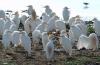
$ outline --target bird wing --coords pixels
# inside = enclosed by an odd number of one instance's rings
[[[13,44],[18,44],[20,40],[18,39],[20,39],[20,35],[18,31],[14,31],[12,34],[12,38],[11,39]]]
[[[77,48],[80,49],[84,47],[87,49],[89,49],[88,46],[89,48],[89,44],[90,42],[88,37],[84,35],[81,35],[79,38],[77,45]]]

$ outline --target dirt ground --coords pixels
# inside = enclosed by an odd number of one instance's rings
[[[2,45],[0,41],[0,65],[100,65],[100,49],[95,51],[89,50],[79,50],[73,49],[73,52],[72,56],[70,56],[64,51],[58,51],[57,48],[60,48],[61,48],[61,46],[59,47],[59,44],[58,47],[57,46],[54,53],[54,57],[52,61],[47,61],[45,54],[45,52],[43,50],[42,45],[38,45],[38,47],[34,47],[32,44],[32,55],[31,57],[27,57],[26,55],[26,51],[21,47],[15,48],[17,49],[13,48],[10,48],[6,50],[5,51],[3,47],[2,46]]]
[[[50,62],[46,59],[44,51],[42,50],[42,46],[41,46],[37,48],[33,48],[32,51],[32,55],[31,57],[27,57],[26,55],[26,51],[25,53],[24,49],[20,48],[15,49],[11,48],[11,49],[5,51],[5,50],[1,48],[0,51],[0,65],[100,65],[100,50],[95,51],[89,50],[81,50],[81,51],[73,49],[73,53],[71,57],[63,51],[55,51],[54,58],[54,60],[50,61]]]

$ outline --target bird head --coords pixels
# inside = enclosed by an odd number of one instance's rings
[[[91,33],[89,36],[89,37],[91,44],[93,50],[95,50],[99,47],[98,46],[99,41],[96,34],[95,33]]]
[[[60,18],[58,16],[54,16],[56,21],[57,20]]]
[[[5,11],[4,10],[0,10],[0,15],[1,13],[0,18],[5,18]]]
[[[38,17],[35,10],[32,10],[32,19],[34,20]]]
[[[66,35],[66,31],[64,30],[63,29],[60,33],[60,36]]]
[[[80,18],[80,15],[76,15],[75,18]]]
[[[91,33],[89,36],[90,39],[93,39],[95,37],[96,39],[97,35],[95,33]]]
[[[97,21],[99,19],[95,18],[91,21]]]
[[[19,16],[19,14],[17,10],[13,15]]]
[[[22,10],[21,14],[22,13],[27,12],[29,10]]]
[[[70,9],[67,7],[67,6],[63,8],[65,9]]]
[[[75,17],[75,21],[81,21],[81,17],[78,15],[76,16]]]
[[[32,5],[28,5],[27,7],[34,7]]]
[[[45,6],[43,7],[47,9],[50,7],[47,5]]]

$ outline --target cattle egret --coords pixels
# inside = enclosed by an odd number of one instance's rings
[[[52,36],[50,39],[49,37],[49,40],[47,44],[46,45],[46,56],[49,62],[50,61],[53,59],[54,53],[54,41]]]
[[[52,11],[48,5],[44,6],[45,9],[45,13],[48,15],[49,15],[53,12]]]
[[[42,38],[43,50],[46,51],[46,44],[47,44],[49,40],[47,32],[43,32],[42,34]]]
[[[72,49],[71,38],[70,40],[67,36],[66,37],[64,33],[66,32],[63,30],[62,29],[60,36],[60,43],[66,52],[69,53],[70,57],[72,54]]]
[[[96,34],[94,33],[92,33],[88,36],[90,37],[84,36],[86,35],[81,35],[79,38],[77,46],[78,49],[84,48],[83,47],[87,49],[91,49],[95,50],[99,48],[98,47],[99,42]]]
[[[3,34],[2,38],[2,42],[4,46],[5,49],[9,48],[9,46],[11,42],[11,31],[6,29]]]
[[[64,21],[68,22],[70,15],[70,11],[68,10],[69,8],[68,7],[64,7],[62,15],[63,15],[63,17]]]

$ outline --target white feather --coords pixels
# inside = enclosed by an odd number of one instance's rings
[[[11,32],[19,30],[17,28],[17,27],[14,22],[13,22],[10,27],[9,29]]]
[[[42,38],[43,50],[46,51],[46,45],[48,42],[49,41],[47,32],[43,32],[42,34]]]
[[[41,23],[41,20],[39,19],[34,20],[30,17],[25,21],[24,28],[25,26],[25,30],[28,34],[33,31],[34,31],[37,26]]]
[[[48,16],[49,15],[53,12],[52,11],[48,5],[43,8],[45,8],[45,12]]]
[[[63,16],[64,21],[68,22],[67,21],[69,20],[70,12],[67,7],[64,7],[62,14]]]
[[[71,26],[69,32],[69,36],[73,42],[74,44],[76,40],[77,42],[79,38],[82,33],[82,31],[76,26]]]
[[[65,22],[63,21],[58,21],[60,20],[56,21],[55,26],[56,24],[56,28],[60,31],[63,30],[67,31],[66,30]]]
[[[86,35],[81,35],[79,38],[77,45],[77,48],[80,49],[84,48],[89,49],[90,42],[89,37],[85,36]]]
[[[10,20],[11,19],[7,20],[6,21],[4,24],[4,32],[6,29],[10,29],[10,27],[12,23]]]
[[[22,15],[20,18],[20,22],[24,25],[25,21],[27,20],[27,16],[26,15]]]
[[[46,13],[42,13],[42,21],[44,22],[48,22],[49,18],[49,17]]]
[[[9,47],[11,40],[11,31],[10,31],[6,29],[3,34],[2,39],[2,44],[3,44],[5,49],[7,49]]]
[[[70,26],[74,25],[75,19],[75,17],[73,17],[69,19],[69,24]]]
[[[77,26],[82,32],[82,34],[87,35],[87,26],[86,25],[82,23],[79,23],[74,26]]]
[[[12,39],[12,44],[16,45],[15,46],[19,44],[20,40],[20,34],[19,33],[21,32],[17,31],[13,31],[15,32],[12,32],[12,37],[11,41]]]
[[[50,39],[46,46],[46,56],[49,61],[52,60],[52,59],[54,55],[54,47],[53,40]]]
[[[99,42],[96,34],[94,33],[92,33],[88,36],[90,37],[84,36],[86,35],[81,35],[79,38],[77,46],[78,49],[84,48],[83,47],[87,49],[91,49],[95,50],[98,49],[98,44]]]
[[[24,31],[22,31],[21,34],[21,39],[20,37],[21,41],[19,42],[21,42],[24,48],[28,53],[28,55],[31,55],[31,42],[30,38],[26,32]]]
[[[42,34],[41,34],[40,30],[34,30],[32,33],[32,39],[34,43],[39,43],[41,38],[42,38]]]
[[[0,10],[0,18],[5,18],[5,14],[4,10]]]
[[[28,12],[26,12],[30,15],[32,15],[33,10],[33,6],[31,5],[29,6],[28,7]]]
[[[47,31],[49,32],[55,30],[56,30],[55,21],[59,19],[58,18],[57,16],[53,16],[48,22],[47,25],[48,23]]]
[[[89,36],[90,42],[90,49],[94,49],[93,50],[99,49],[98,48],[99,41],[96,34],[95,33],[91,33]]]
[[[40,30],[41,33],[47,31],[47,22],[40,22],[42,23],[38,25],[35,30]]]
[[[60,43],[66,52],[70,54],[68,55],[72,55],[72,47],[71,40],[66,36],[64,34],[65,31],[62,30],[60,36],[61,36],[60,39]]]
[[[99,21],[96,19],[94,19],[94,23],[93,24],[95,31],[98,37],[99,35],[100,37],[100,28],[99,30],[100,26],[100,21]]]
[[[15,15],[13,19],[12,20],[15,24],[17,28],[18,29],[20,22],[19,14],[18,13],[16,14],[15,12]]]

